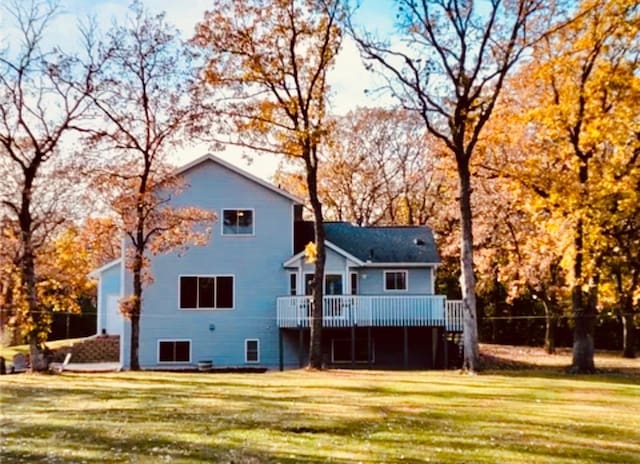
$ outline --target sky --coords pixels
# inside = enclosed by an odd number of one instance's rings
[[[343,47],[329,76],[329,80],[334,94],[332,101],[332,113],[343,114],[359,106],[368,106],[385,103],[376,100],[370,95],[365,95],[365,89],[377,88],[375,75],[365,69],[361,62],[358,50],[353,42],[347,38],[343,43]],[[80,47],[80,37],[77,32],[78,24],[89,16],[94,16],[98,21],[100,27],[106,29],[114,19],[124,18],[131,0],[60,0],[61,12],[56,18],[45,41],[45,45],[58,45],[69,52]],[[145,7],[152,13],[166,12],[168,21],[179,29],[183,38],[190,38],[198,21],[202,19],[204,12],[211,4],[210,0],[143,0]],[[392,29],[394,13],[392,0],[361,0],[361,6],[357,13],[356,19],[360,24],[365,24],[370,31],[388,32]],[[274,174],[278,164],[278,158],[272,155],[256,155],[247,160],[236,150],[228,149],[224,152],[212,152],[216,155],[268,181]],[[210,151],[206,145],[199,145],[181,150],[175,157],[176,164],[184,164]],[[11,36],[7,19],[0,11],[0,38],[5,39]]]

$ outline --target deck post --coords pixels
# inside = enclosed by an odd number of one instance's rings
[[[448,369],[448,351],[447,334],[447,330],[443,331],[443,345],[444,361],[444,365],[443,367],[445,370]]]
[[[303,354],[304,338],[304,334],[303,330],[302,325],[299,325],[299,331],[298,329],[299,334],[298,339],[298,355],[299,367],[302,368],[303,366]]]
[[[367,326],[367,361],[368,369],[371,369],[372,365],[372,330],[370,325],[368,328]]]
[[[404,352],[404,370],[408,370],[409,366],[409,362],[408,357],[409,357],[408,336],[408,327],[405,325],[403,328],[403,332]]]
[[[432,360],[431,367],[433,370],[436,366],[437,358],[438,332],[438,328],[433,326],[432,331],[431,337],[432,345]]]
[[[355,369],[356,362],[355,358],[356,354],[356,342],[355,325],[352,325],[351,328],[351,367]]]
[[[283,339],[283,330],[279,328],[279,370],[282,371],[284,370]]]

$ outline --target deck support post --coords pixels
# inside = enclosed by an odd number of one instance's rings
[[[299,367],[302,368],[304,363],[303,358],[304,336],[304,334],[302,326],[300,324],[298,332],[298,357]]]
[[[409,356],[408,335],[408,327],[404,325],[403,330],[404,354],[404,369],[408,371],[409,365]]]
[[[443,331],[443,347],[444,361],[444,365],[443,367],[445,370],[448,369],[448,351],[447,334],[447,330]]]
[[[279,370],[282,371],[284,370],[284,364],[283,343],[283,330],[279,329],[278,337],[279,349]]]
[[[356,355],[356,330],[355,325],[351,325],[351,367],[355,369],[356,361],[355,357]]]
[[[437,358],[438,334],[438,329],[437,327],[433,327],[431,336],[432,346],[431,345],[432,357],[431,367],[433,370],[436,366]]]
[[[372,331],[371,326],[367,327],[367,363],[368,369],[371,369],[372,365]]]

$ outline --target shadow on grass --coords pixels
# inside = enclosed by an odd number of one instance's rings
[[[640,452],[637,385],[629,386],[629,379],[606,376],[587,376],[593,383],[574,382],[575,377],[556,372],[506,370],[491,376],[464,377],[451,373],[398,373],[331,371],[312,373],[275,373],[263,376],[220,376],[159,373],[129,373],[92,375],[32,376],[2,385],[4,423],[1,462],[160,462],[164,460],[183,462],[259,463],[384,462],[478,462],[616,463],[631,462]],[[596,385],[609,380],[620,385]]]
[[[569,373],[570,364],[569,351],[565,349],[563,355],[544,354],[540,355],[543,350],[529,347],[502,347],[498,345],[484,345],[488,348],[481,350],[480,359],[480,372],[530,376],[531,375],[562,375],[573,378],[582,378],[587,379],[602,376],[609,376],[613,379],[635,377],[640,377],[640,359],[624,359],[618,353],[607,352],[603,354],[603,358],[595,360],[596,370],[595,374],[573,374]],[[528,355],[514,356],[514,351],[520,349],[529,350],[534,355]],[[560,364],[566,358],[566,363]]]

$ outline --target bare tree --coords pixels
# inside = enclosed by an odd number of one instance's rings
[[[8,173],[8,177],[3,176],[2,185],[7,195],[2,196],[2,215],[17,231],[18,294],[13,294],[13,305],[20,305],[25,315],[25,327],[30,348],[32,370],[43,370],[48,367],[40,346],[46,333],[44,313],[39,303],[37,291],[36,256],[39,249],[48,237],[65,219],[57,214],[58,196],[42,188],[43,176],[55,182],[62,173],[55,170],[55,165],[62,155],[61,145],[65,136],[78,127],[79,120],[85,113],[89,102],[86,95],[91,85],[94,68],[83,68],[77,58],[58,51],[45,51],[42,47],[43,38],[57,11],[56,3],[35,0],[26,2],[14,0],[2,8],[14,21],[18,31],[18,39],[0,52],[0,168]]]
[[[483,130],[492,113],[507,74],[522,56],[525,49],[537,38],[535,21],[543,15],[549,15],[548,2],[541,0],[490,1],[480,2],[461,0],[398,0],[397,20],[402,42],[392,43],[379,40],[350,24],[349,28],[357,43],[364,59],[386,77],[386,87],[399,101],[404,108],[420,114],[428,131],[445,146],[455,159],[458,174],[461,229],[461,285],[464,304],[464,368],[472,372],[476,369],[478,353],[471,200],[472,184],[471,160]]]
[[[139,369],[139,336],[144,284],[150,281],[148,270],[148,255],[166,252],[192,243],[202,243],[208,241],[209,231],[204,225],[208,225],[216,218],[213,213],[190,207],[175,208],[169,205],[172,198],[183,186],[180,180],[173,175],[167,157],[184,138],[184,130],[196,115],[188,95],[188,88],[192,84],[193,68],[186,45],[180,40],[175,30],[165,22],[163,14],[152,16],[145,11],[142,4],[136,1],[131,6],[131,14],[122,25],[114,24],[92,59],[101,65],[91,97],[97,116],[104,120],[98,126],[87,130],[89,143],[96,148],[103,148],[113,155],[97,159],[93,170],[97,180],[95,187],[107,198],[119,221],[119,225],[128,239],[127,266],[132,275],[131,295],[120,303],[121,312],[131,321],[131,347],[129,363],[132,370]]]
[[[319,194],[325,209],[325,217],[331,220],[346,221],[361,225],[434,224],[434,217],[444,209],[446,182],[437,152],[438,148],[425,141],[427,135],[421,118],[414,113],[395,108],[359,108],[335,119],[328,147],[321,153],[318,184]],[[279,167],[276,177],[278,182],[294,193],[306,195],[303,176],[299,174],[297,164],[292,166],[288,163]]]

